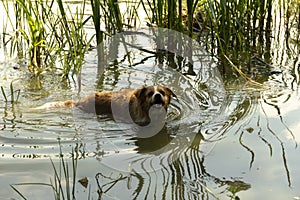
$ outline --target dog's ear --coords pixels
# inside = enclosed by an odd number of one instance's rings
[[[136,93],[135,91],[135,96],[138,98],[142,97],[145,93],[147,89],[147,86],[143,86],[142,88],[137,89]]]
[[[170,95],[171,96],[175,97],[176,99],[177,97],[173,91],[169,88],[168,87],[164,87],[164,88]]]

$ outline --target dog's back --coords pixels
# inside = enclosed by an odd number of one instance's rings
[[[34,109],[47,109],[63,107],[67,107],[71,108],[75,107],[85,112],[90,113],[94,113],[98,115],[105,115],[111,117],[115,119],[119,119],[123,121],[131,120],[137,123],[149,123],[150,121],[149,113],[150,107],[160,108],[166,111],[169,104],[171,96],[176,96],[169,88],[161,86],[143,86],[142,88],[134,89],[128,89],[120,91],[114,92],[101,92],[89,95],[77,101],[70,100],[57,102],[53,102],[47,103]]]
[[[46,103],[38,107],[36,107],[33,109],[40,110],[44,109],[46,110],[54,108],[65,107],[74,107],[74,101],[72,100],[66,100],[68,101],[64,101],[52,102]]]

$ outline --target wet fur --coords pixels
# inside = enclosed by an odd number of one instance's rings
[[[160,86],[144,86],[137,89],[130,89],[114,92],[101,92],[89,95],[77,101],[68,100],[61,102],[55,102],[44,104],[36,109],[47,109],[55,107],[76,107],[88,113],[95,113],[98,115],[105,115],[113,118],[117,117],[119,119],[126,121],[126,113],[128,113],[128,109],[129,107],[129,112],[132,119],[135,123],[149,123],[150,120],[149,113],[150,108],[155,104],[160,105],[166,112],[172,96],[176,96],[168,87]]]

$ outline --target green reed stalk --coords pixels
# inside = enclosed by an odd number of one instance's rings
[[[11,36],[11,39],[6,42],[11,42],[11,52],[14,52],[17,48],[26,49],[29,55],[30,63],[28,67],[31,72],[36,75],[40,74],[45,69],[57,68],[55,64],[58,58],[67,58],[65,59],[61,59],[63,68],[63,77],[68,77],[69,73],[71,75],[77,74],[81,67],[84,60],[84,55],[89,49],[89,45],[92,39],[92,38],[87,39],[83,27],[90,18],[83,19],[85,7],[85,0],[81,5],[83,9],[74,11],[69,9],[69,7],[65,8],[65,3],[60,0],[54,0],[48,1],[38,0],[34,1],[28,0],[18,0],[14,3],[16,20],[16,26],[12,25],[16,34]],[[10,18],[11,14],[8,8],[8,1],[3,2],[9,21],[13,21]],[[58,5],[58,12],[53,10],[53,4]],[[21,45],[24,40],[27,45]],[[69,20],[67,16],[71,16]],[[21,33],[20,38],[18,33]]]
[[[212,38],[215,37],[217,38],[217,46],[220,51],[221,52],[226,55],[231,51],[235,56],[239,56],[236,54],[237,50],[242,50],[254,44],[250,44],[251,41],[254,42],[256,41],[256,36],[265,28],[266,8],[268,11],[271,9],[270,4],[265,8],[265,4],[260,2],[256,0],[248,1],[243,0],[238,2],[233,1],[221,0],[220,1],[214,0],[208,0],[205,5],[206,12],[211,25],[211,30]],[[259,33],[255,31],[258,23]],[[271,17],[267,19],[270,21]]]
[[[69,25],[66,13],[65,14],[65,9],[63,3],[63,1],[62,0],[58,0],[56,1],[59,7],[60,14],[62,22],[62,27],[64,31],[62,32],[65,34],[66,40],[69,44],[69,46],[70,46],[74,45],[72,44],[72,40],[69,33]]]
[[[165,19],[171,18],[171,13],[168,17],[168,13],[173,11],[171,6],[167,7],[175,0],[171,0],[171,2],[169,2],[165,0],[155,0],[153,1],[147,0],[147,4],[144,3],[144,1],[141,1],[143,8],[146,13],[148,18],[150,21],[150,23],[153,23],[160,27],[164,27],[167,23],[167,26],[171,26],[172,24],[172,23]],[[149,14],[149,10],[150,8],[150,12]]]
[[[157,22],[155,23],[159,25],[159,27],[162,27],[163,22],[164,18],[165,2],[166,1],[160,0],[162,1],[158,0],[155,2],[157,2],[157,12],[154,11],[153,15],[154,13],[154,17],[156,12],[156,18],[155,18]],[[153,10],[155,10],[156,8],[154,3],[154,7]],[[149,2],[148,0],[148,5],[150,5]]]
[[[101,22],[100,5],[100,0],[91,0],[92,11],[93,15],[92,16],[96,33],[96,39],[97,45],[98,45],[103,42],[103,31],[101,31],[100,20]]]
[[[5,100],[5,102],[8,102],[8,99],[3,87],[2,85],[1,88],[0,86],[1,90],[3,96]]]
[[[101,22],[100,24],[101,18],[101,10],[102,6],[101,5],[100,0],[91,0],[91,3],[93,15],[92,16],[94,24],[96,34],[97,50],[97,55],[98,59],[97,62],[97,67],[98,75],[99,75],[103,74],[104,68],[104,44],[103,46],[104,33],[101,29]]]
[[[300,32],[300,2],[298,2],[297,5],[298,21],[297,19],[298,25],[298,34]],[[300,34],[297,35],[299,36]],[[299,38],[299,37],[298,37],[298,38]]]
[[[193,24],[194,18],[193,18],[196,7],[198,4],[199,0],[187,0],[187,8],[188,22],[187,20],[188,28],[188,34],[191,38],[192,37],[193,31]]]
[[[175,25],[177,12],[176,11],[176,0],[168,0],[167,3],[167,28],[170,29],[174,29]]]
[[[123,28],[121,27],[123,27],[122,23],[123,25],[122,17],[120,12],[119,3],[118,5],[118,0],[108,0],[108,5],[112,10],[112,16],[114,17],[114,21],[116,25],[116,30],[117,28],[118,32],[122,32]]]
[[[93,37],[88,40],[86,39],[86,35],[84,29],[84,27],[85,23],[90,19],[83,20],[85,5],[85,1],[84,1],[80,10],[77,7],[74,16],[72,16],[71,20],[69,27],[70,28],[69,33],[70,41],[67,43],[72,44],[72,46],[68,46],[68,48],[66,52],[66,56],[63,57],[66,58],[67,63],[64,63],[64,72],[63,76],[67,77],[70,73],[72,77],[80,71],[85,59],[84,58],[84,57],[87,51],[88,52],[90,44],[93,38]],[[71,12],[70,8],[68,8],[70,12]]]
[[[23,14],[22,10],[18,4],[19,3],[15,2],[13,3],[15,20],[15,25],[13,22],[10,15],[11,10],[9,7],[9,0],[2,1],[7,17],[8,20],[7,20],[3,27],[3,43],[5,47],[9,42],[11,43],[10,48],[10,55],[12,58],[17,51],[17,53],[18,57],[19,55],[23,55],[22,46],[22,42],[20,38],[20,31],[21,25],[23,21]],[[6,30],[9,30],[10,28],[7,29],[8,24],[15,30],[13,35],[6,32]],[[9,36],[9,38],[6,42],[6,36]]]
[[[182,16],[182,0],[179,0],[178,3],[178,26],[179,26],[178,30],[181,32],[183,32]]]
[[[18,103],[20,94],[20,89],[16,90],[14,90],[13,83],[11,82],[9,90],[9,95],[6,94],[4,89],[3,86],[0,87],[2,94],[4,98],[5,102],[11,102],[12,104],[17,103]],[[9,101],[8,96],[10,96],[10,100]],[[16,97],[15,95],[16,92]]]
[[[106,31],[111,34],[115,34],[117,32],[122,32],[123,30],[123,20],[120,11],[118,0],[103,0],[103,2],[100,1],[100,6],[102,10],[103,16],[105,19],[105,23]]]
[[[34,74],[38,74],[42,72],[42,60],[43,50],[45,47],[45,31],[43,19],[39,12],[39,8],[37,0],[35,3],[28,1],[17,0],[17,5],[21,7],[22,10],[25,14],[27,26],[28,29],[20,29],[20,31],[23,37],[27,43],[28,45],[30,56],[30,63],[29,68]]]
[[[16,187],[17,186],[45,186],[49,187],[53,190],[54,198],[54,199],[58,200],[63,199],[63,200],[68,199],[66,200],[76,199],[76,191],[75,191],[77,171],[78,160],[79,154],[76,149],[72,149],[72,166],[70,167],[63,157],[62,155],[61,146],[60,148],[59,167],[55,166],[55,165],[52,159],[50,158],[52,169],[53,167],[54,175],[54,181],[50,180],[50,183],[22,183],[12,184],[10,185],[13,190],[17,193],[24,199],[26,199],[25,195],[19,191]],[[71,176],[70,171],[72,171],[72,175]]]
[[[142,0],[141,3],[143,8],[146,13],[148,18],[149,18],[150,22],[155,24],[159,27],[167,27],[165,28],[176,30],[180,32],[186,32],[188,29],[188,35],[192,37],[193,27],[193,23],[194,19],[193,17],[197,6],[200,0],[188,0],[184,4],[182,0],[177,1],[175,0],[157,0],[153,1],[147,0],[147,6]],[[186,7],[187,13],[187,27],[184,26],[186,22],[183,22],[183,11]]]

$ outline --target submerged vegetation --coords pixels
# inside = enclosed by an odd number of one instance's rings
[[[68,77],[78,73],[83,63],[85,55],[91,48],[95,36],[88,36],[84,27],[92,25],[95,31],[96,44],[100,45],[105,38],[129,28],[133,28],[146,21],[149,26],[163,27],[181,32],[198,39],[201,44],[214,56],[220,58],[222,69],[228,68],[224,56],[228,56],[233,61],[250,69],[252,57],[269,62],[267,55],[270,51],[271,42],[277,42],[278,36],[274,30],[278,24],[285,29],[286,41],[291,40],[299,44],[300,10],[299,1],[291,0],[287,2],[269,0],[265,1],[257,0],[241,1],[209,0],[201,1],[197,0],[179,1],[137,1],[121,3],[116,0],[83,0],[80,6],[72,7],[61,0],[44,1],[40,0],[18,0],[14,2],[2,0],[8,19],[3,28],[3,45],[10,48],[11,56],[16,54],[20,58],[24,58],[29,61],[28,68],[35,76],[46,70],[60,69],[63,77]],[[148,19],[139,18],[139,12],[144,12]],[[120,8],[121,4],[125,4],[126,10],[121,13]],[[87,8],[91,8],[92,13],[86,13]],[[10,6],[14,6],[14,13],[12,13]],[[104,53],[100,50],[100,56]]]

